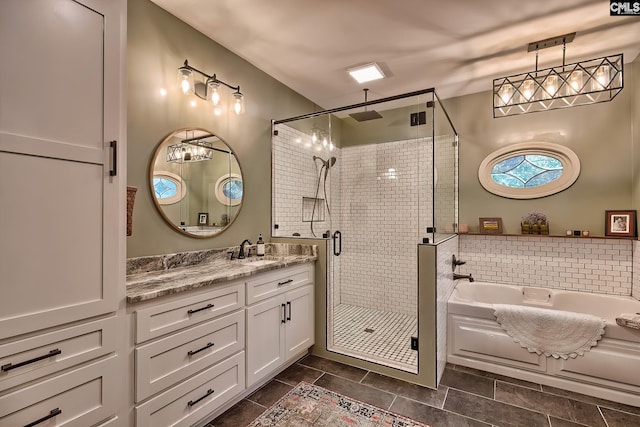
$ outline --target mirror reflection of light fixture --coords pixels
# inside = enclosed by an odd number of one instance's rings
[[[224,109],[225,93],[225,88],[232,90],[233,102],[231,109],[238,115],[245,113],[244,96],[240,91],[240,86],[233,86],[217,78],[215,74],[209,75],[189,65],[186,59],[183,66],[178,68],[178,82],[183,93],[188,94],[192,93],[202,99],[211,101],[214,107],[214,115],[221,115]],[[195,81],[194,73],[204,78],[205,82],[199,81]]]
[[[212,159],[214,150],[212,142],[203,140],[214,135],[206,135],[202,136],[187,138],[176,144],[170,145],[167,148],[167,162],[181,163],[203,161]]]
[[[569,64],[565,64],[566,44],[573,41],[576,33],[572,33],[528,44],[528,52],[536,51],[536,62],[535,71],[496,79],[493,80],[493,106],[494,118],[591,104],[610,101],[623,89],[623,54],[618,54]],[[559,45],[563,46],[563,58],[561,66],[538,70],[538,50]]]

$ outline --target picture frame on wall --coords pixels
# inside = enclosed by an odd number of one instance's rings
[[[208,225],[208,218],[209,214],[205,212],[200,212],[198,215],[198,225]]]
[[[637,219],[636,210],[605,210],[605,236],[616,237],[637,237]]]
[[[479,218],[480,234],[502,234],[503,232],[502,219],[498,217],[487,217],[483,218]]]

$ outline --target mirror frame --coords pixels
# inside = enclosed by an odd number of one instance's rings
[[[191,238],[200,239],[206,239],[218,236],[228,229],[234,223],[241,211],[244,201],[244,173],[241,165],[236,153],[230,145],[221,137],[208,129],[197,127],[186,127],[174,130],[168,134],[156,145],[149,163],[148,186],[151,198],[158,212],[167,224],[173,229],[183,235]],[[154,169],[157,157],[160,153],[161,147],[177,134],[187,131],[200,131],[209,133],[217,138],[226,145],[234,157],[238,165],[243,184],[243,194],[241,202],[233,207],[238,209],[236,213],[226,226],[217,232],[209,235],[203,235],[191,233],[184,230],[177,224],[176,224],[169,218],[156,198],[153,184],[154,174]]]

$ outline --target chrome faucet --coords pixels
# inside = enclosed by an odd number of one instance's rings
[[[252,244],[249,239],[245,239],[240,245],[239,253],[238,254],[237,258],[240,259],[244,259],[245,257],[244,247],[247,242],[250,246]]]
[[[474,282],[475,279],[473,278],[471,273],[467,275],[460,274],[456,273],[453,273],[453,280],[464,279],[468,279],[470,283],[471,282]]]

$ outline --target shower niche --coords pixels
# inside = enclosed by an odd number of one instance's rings
[[[433,88],[408,94],[370,101],[360,104],[274,121],[272,143],[272,238],[317,239],[317,244],[326,248],[326,257],[318,261],[326,263],[325,288],[317,293],[316,312],[326,313],[321,337],[316,342],[326,342],[326,348],[314,347],[314,353],[355,365],[361,360],[367,368],[378,367],[398,373],[397,377],[409,375],[410,381],[430,385],[436,374],[426,359],[436,361],[437,337],[429,332],[435,330],[436,302],[428,303],[424,286],[435,288],[437,283],[421,284],[418,278],[427,266],[420,267],[420,246],[437,245],[455,236],[457,220],[457,134]]]

